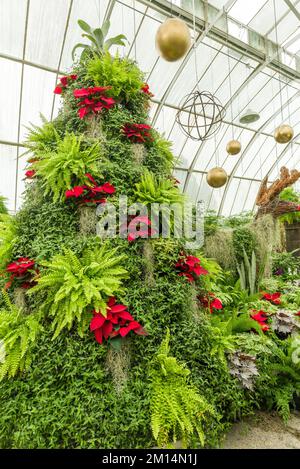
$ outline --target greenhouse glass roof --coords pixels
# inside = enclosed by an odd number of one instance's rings
[[[8,198],[10,210],[15,211],[20,204],[24,187],[24,170],[27,158],[22,145],[29,123],[40,124],[40,112],[48,119],[55,117],[60,105],[60,98],[52,94],[58,77],[69,70],[72,63],[71,52],[74,45],[82,39],[77,20],[82,18],[96,28],[106,17],[111,19],[111,35],[124,33],[129,41],[128,45],[120,50],[120,54],[132,57],[146,74],[151,91],[155,94],[151,108],[152,125],[173,142],[173,149],[177,159],[175,174],[184,190],[195,200],[203,200],[208,208],[226,216],[253,209],[255,197],[261,180],[267,173],[273,181],[282,165],[292,168],[299,167],[300,159],[300,0],[208,0],[177,0],[172,2],[159,0],[0,0],[0,154],[1,158],[0,193]],[[195,89],[198,76],[198,89],[214,93],[226,108],[225,120],[217,136],[202,143],[187,138],[177,125],[175,117],[183,97]],[[160,58],[155,48],[155,35],[158,27],[166,18],[173,15],[181,16],[189,25],[195,45],[181,61],[170,63]],[[214,191],[206,183],[206,172],[217,164],[222,166],[230,174],[228,185]],[[294,127],[295,138],[289,145],[277,145],[273,137],[274,129],[285,120]],[[239,118],[249,107],[261,115],[258,121],[247,126],[240,124]],[[241,141],[243,150],[239,156],[229,156],[226,152],[226,144],[233,137]],[[195,53],[197,66],[197,75],[195,71]],[[195,6],[195,23],[192,17]]]

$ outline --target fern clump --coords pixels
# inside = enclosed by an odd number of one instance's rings
[[[101,86],[109,86],[111,87],[107,94],[113,97],[117,100],[122,100],[127,102],[137,94],[142,94],[141,89],[144,82],[143,75],[139,69],[128,58],[113,57],[107,52],[100,58],[97,57],[90,61],[87,68],[87,77],[95,82],[96,85]]]
[[[64,138],[58,142],[56,151],[45,151],[38,154],[38,159],[33,165],[36,173],[43,181],[42,185],[46,194],[52,193],[54,202],[64,200],[66,190],[70,189],[74,185],[91,185],[87,174],[91,173],[94,176],[100,177],[98,166],[98,161],[100,157],[100,144],[97,142],[89,146],[85,146],[82,137],[78,138],[74,133],[67,133]]]
[[[42,311],[53,318],[52,326],[55,339],[64,328],[70,329],[77,320],[79,334],[82,335],[83,331],[87,326],[90,317],[89,313],[93,310],[99,311],[106,316],[107,298],[122,292],[121,284],[128,272],[120,265],[124,259],[124,255],[118,255],[116,249],[111,249],[106,245],[97,245],[93,249],[87,248],[80,257],[69,249],[65,249],[64,253],[55,255],[49,262],[41,263],[45,268],[37,278],[37,285],[29,291],[30,295],[40,291],[45,292],[46,298],[42,306]]]
[[[135,195],[136,201],[140,202],[146,205],[153,203],[166,204],[183,204],[185,199],[184,200],[184,196],[174,184],[174,180],[156,177],[151,171],[146,170],[142,176],[140,182],[136,184]]]
[[[0,214],[7,214],[8,211],[6,205],[6,198],[2,196],[0,196]]]
[[[160,447],[169,447],[171,442],[175,443],[180,438],[185,448],[195,434],[198,435],[200,445],[204,446],[204,424],[207,414],[215,414],[214,410],[198,392],[196,388],[188,382],[188,378],[190,371],[182,364],[178,363],[175,357],[170,356],[170,346],[169,348],[170,334],[168,330],[166,338],[161,345],[154,360],[150,374],[151,380],[151,426],[154,437]]]
[[[53,122],[49,122],[43,115],[40,115],[42,122],[42,126],[38,126],[33,124],[27,128],[28,132],[25,143],[25,147],[31,152],[35,153],[39,153],[44,151],[55,150],[60,139],[60,136]]]
[[[17,241],[17,228],[15,220],[13,216],[6,214],[0,214],[0,269],[4,269],[9,261],[11,260],[13,249]]]
[[[25,315],[23,311],[12,304],[7,293],[4,291],[2,294],[5,305],[0,311],[0,341],[2,344],[2,354],[0,365],[0,380],[6,377],[14,377],[18,371],[22,372],[27,371],[31,363],[31,350],[35,343],[38,335],[43,330],[37,314]]]

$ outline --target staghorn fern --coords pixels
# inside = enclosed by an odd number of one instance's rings
[[[64,328],[70,329],[76,320],[78,327],[78,331],[81,336],[89,319],[89,312],[94,309],[105,315],[106,311],[107,298],[116,294],[122,292],[121,282],[127,275],[127,271],[120,265],[125,256],[117,254],[117,249],[111,249],[105,244],[101,246],[97,245],[94,249],[87,249],[79,258],[70,250],[66,249],[63,254],[56,255],[48,262],[42,264],[45,268],[37,278],[37,285],[29,291],[30,296],[40,291],[46,292],[46,299],[42,306],[42,311],[53,318],[52,327],[54,331],[54,340]]]
[[[82,37],[85,37],[90,40],[91,44],[90,45],[81,43],[76,44],[72,51],[72,57],[74,61],[75,55],[75,51],[79,48],[83,49],[81,55],[81,59],[92,53],[100,57],[114,45],[118,45],[125,46],[126,37],[122,34],[113,37],[106,40],[107,35],[110,27],[110,22],[111,21],[107,20],[102,24],[101,28],[92,29],[89,24],[82,20],[78,20],[78,24],[83,31]]]
[[[169,356],[170,350],[169,344],[170,334],[168,330],[166,338],[162,343],[154,359],[150,373],[151,383],[151,428],[155,439],[160,447],[171,447],[171,440],[175,443],[180,437],[185,448],[194,434],[197,434],[201,445],[204,446],[204,432],[203,425],[207,414],[214,414],[214,410],[198,392],[194,386],[188,382],[188,378],[190,371],[184,365],[177,362],[176,358]]]
[[[11,258],[12,254],[13,248],[17,240],[17,228],[15,220],[13,216],[6,214],[0,214],[0,269],[4,269]]]
[[[160,178],[156,178],[154,174],[147,170],[146,170],[142,177],[140,182],[136,184],[135,195],[136,201],[146,204],[156,203],[163,204],[183,204],[185,199],[184,196],[174,184],[171,180],[167,179]]]
[[[74,185],[90,184],[89,180],[85,174],[91,173],[95,176],[100,176],[97,163],[100,157],[100,146],[98,142],[88,147],[85,146],[81,138],[72,133],[67,133],[62,141],[59,139],[56,151],[46,150],[38,154],[38,160],[32,165],[38,175],[42,179],[46,194],[52,193],[54,202],[65,199],[65,191],[69,189]]]
[[[3,350],[0,368],[0,381],[7,377],[14,377],[18,371],[23,372],[27,370],[31,363],[31,359],[30,352],[35,343],[38,336],[42,329],[42,327],[39,321],[39,316],[35,314],[25,315],[22,310],[13,305],[10,300],[6,291],[2,293],[5,306],[0,312],[0,340],[3,345]]]

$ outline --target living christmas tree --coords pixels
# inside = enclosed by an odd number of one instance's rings
[[[150,218],[130,214],[114,237],[101,236],[96,230],[106,204],[114,205],[119,216],[119,195],[125,195],[131,204],[138,202],[149,208],[150,203],[183,204],[184,200],[172,175],[173,159],[170,143],[162,138],[149,124],[148,117],[151,93],[142,73],[133,61],[110,54],[109,47],[116,43],[122,46],[123,35],[104,42],[109,23],[94,31],[82,20],[80,24],[91,41],[91,46],[85,46],[81,57],[67,76],[61,77],[54,92],[62,96],[62,108],[55,120],[30,128],[26,144],[30,153],[26,175],[28,180],[24,203],[15,217],[2,215],[0,231],[0,263],[3,289],[0,319],[1,359],[0,370],[0,447],[5,448],[137,448],[169,445],[179,439],[184,446],[216,446],[231,419],[248,412],[256,398],[231,375],[224,354],[224,339],[210,321],[211,313],[222,309],[222,304],[210,291],[211,271],[217,276],[219,266],[188,250],[184,239],[146,236],[153,234]]]

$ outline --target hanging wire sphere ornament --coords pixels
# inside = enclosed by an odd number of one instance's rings
[[[191,93],[184,98],[176,117],[176,121],[186,135],[194,140],[198,140],[203,141],[208,139],[218,132],[220,128],[226,113],[225,109],[217,98],[209,92],[205,91],[201,92],[197,91]]]

